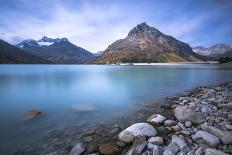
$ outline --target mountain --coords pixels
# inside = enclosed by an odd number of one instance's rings
[[[35,56],[24,51],[0,39],[0,63],[3,64],[37,64],[52,63],[48,61],[37,56]]]
[[[45,59],[53,62],[59,64],[77,64],[88,63],[95,60],[96,57],[90,52],[84,49],[73,44],[66,38],[59,38],[55,39],[44,36],[39,40],[37,41],[32,39],[26,40],[22,42],[15,46],[22,48],[21,49],[30,53],[41,57]]]
[[[193,52],[191,47],[187,44],[176,39],[171,36],[163,34],[160,31],[153,27],[151,27],[145,23],[142,23],[133,28],[128,34],[126,38],[118,40],[111,44],[96,61],[98,63],[105,63],[110,62],[108,63],[127,62],[175,62],[194,61],[198,61],[201,56]]]
[[[97,51],[99,52],[93,54],[97,57],[100,57],[103,53],[103,51]]]
[[[194,52],[201,55],[206,56],[212,57],[217,59],[222,58],[223,58],[227,57],[232,58],[232,46],[227,45],[223,44],[216,44],[208,48],[201,46],[194,47],[193,50]]]

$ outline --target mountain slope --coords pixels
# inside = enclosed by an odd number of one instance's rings
[[[194,52],[201,55],[206,56],[212,57],[217,59],[221,58],[226,57],[232,58],[232,47],[228,45],[222,44],[216,44],[208,48],[201,46],[194,47],[193,50]]]
[[[187,44],[176,39],[171,36],[166,35],[162,33],[158,30],[153,27],[148,26],[146,23],[143,23],[138,25],[130,31],[127,37],[123,39],[118,40],[111,44],[96,61],[98,63],[103,63],[110,62],[108,63],[127,62],[173,62],[194,61],[198,61],[199,58],[197,58],[198,54],[193,53],[192,48]]]
[[[37,64],[52,63],[39,57],[25,52],[14,46],[0,39],[0,63],[3,64]]]
[[[33,54],[41,57],[45,59],[53,62],[59,64],[77,64],[88,63],[94,60],[95,60],[96,57],[90,52],[69,42],[67,38],[59,38],[55,39],[44,37],[43,38],[37,41],[33,40],[26,40],[19,44],[17,46],[26,51]]]

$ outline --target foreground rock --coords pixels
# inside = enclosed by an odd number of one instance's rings
[[[205,125],[201,125],[201,127],[203,130],[208,132],[214,135],[219,138],[222,142],[224,144],[232,144],[232,131],[223,131],[217,128]]]
[[[120,140],[125,142],[128,143],[132,142],[135,137],[142,136],[151,137],[156,135],[157,133],[156,129],[151,125],[147,123],[137,123],[135,124],[134,124],[127,128],[121,132],[120,132],[118,137],[119,139]]]
[[[146,138],[144,137],[138,137],[133,144],[127,153],[127,155],[140,155],[146,146],[147,145]]]
[[[83,143],[79,143],[77,144],[73,147],[71,151],[68,155],[78,155],[82,154],[85,150],[85,145]]]
[[[163,116],[159,114],[154,114],[148,118],[147,122],[155,125],[160,125],[164,122],[166,118]]]
[[[230,155],[228,154],[227,154],[219,150],[213,149],[211,148],[207,148],[205,151],[205,155]]]
[[[119,149],[117,146],[118,145],[110,144],[100,144],[99,146],[99,150],[101,154],[106,155],[114,155],[118,153]]]
[[[156,145],[162,145],[163,143],[163,137],[152,137],[148,139],[148,142]]]
[[[177,120],[183,123],[186,121],[190,121],[196,124],[200,124],[204,122],[205,122],[205,115],[204,117],[203,113],[199,112],[197,112],[192,108],[194,107],[186,106],[179,106],[175,108],[174,113]]]
[[[29,111],[24,114],[26,115],[28,119],[37,117],[43,113],[35,109],[30,109]]]
[[[209,146],[210,147],[215,147],[220,144],[220,143],[219,139],[215,136],[207,132],[203,131],[197,131],[197,132],[193,137],[193,138],[197,143],[201,144],[205,144]]]
[[[226,110],[232,110],[232,102],[226,104],[222,104],[218,105],[218,107]]]

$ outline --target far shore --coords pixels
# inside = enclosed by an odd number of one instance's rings
[[[161,63],[126,63],[116,64],[117,65],[121,65],[123,66],[128,65],[143,66],[160,66],[179,65],[194,64],[219,64],[219,62],[217,61],[210,61],[206,62],[177,62]],[[113,65],[114,65],[114,64],[110,64]]]

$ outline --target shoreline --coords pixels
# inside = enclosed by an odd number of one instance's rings
[[[204,115],[208,115],[204,123],[196,124],[190,121],[186,121],[180,122],[173,113],[174,109],[179,106],[192,106],[192,97],[197,99],[207,94],[208,97],[201,99],[213,103],[212,98],[218,98],[209,96],[213,92],[208,93],[207,91],[219,92],[227,91],[226,96],[221,96],[222,100],[219,104],[228,104],[224,102],[232,101],[232,82],[219,84],[215,86],[198,87],[192,90],[183,93],[177,96],[166,97],[163,101],[156,103],[144,103],[136,107],[138,108],[128,116],[124,116],[118,120],[114,120],[96,125],[87,123],[80,125],[68,127],[61,131],[57,130],[49,131],[47,135],[41,141],[16,152],[14,155],[29,154],[33,153],[35,155],[39,154],[56,155],[71,155],[70,150],[77,151],[75,148],[82,147],[82,154],[125,154],[129,151],[137,150],[136,147],[141,147],[143,148],[140,153],[144,153],[148,154],[155,151],[161,152],[170,151],[175,152],[175,147],[178,152],[192,153],[197,152],[222,151],[226,153],[232,153],[232,137],[229,137],[229,144],[222,144],[221,139],[213,137],[217,144],[209,144],[209,142],[205,143],[207,140],[199,142],[193,138],[198,131],[203,129],[200,128],[206,121],[208,126],[217,124],[217,128],[221,122],[227,122],[227,128],[219,129],[223,131],[227,131],[232,134],[232,127],[230,122],[227,117],[222,113],[219,117],[218,123],[212,124],[211,114],[213,118],[214,116],[213,112],[221,110],[210,103],[206,104],[198,104],[196,102],[194,112],[201,112],[203,107]],[[158,132],[152,136],[141,137],[129,143],[125,142],[125,137],[118,138],[118,134],[124,131],[129,126],[136,123],[148,123]],[[154,120],[159,122],[149,121],[146,119],[152,115]],[[150,140],[149,137],[160,137],[155,140]],[[208,145],[212,146],[216,149],[210,149]],[[226,112],[230,114],[227,114],[232,116],[232,112]],[[159,114],[158,117],[153,115],[154,114]],[[165,119],[161,121],[162,115]],[[206,105],[206,107],[201,106]]]

